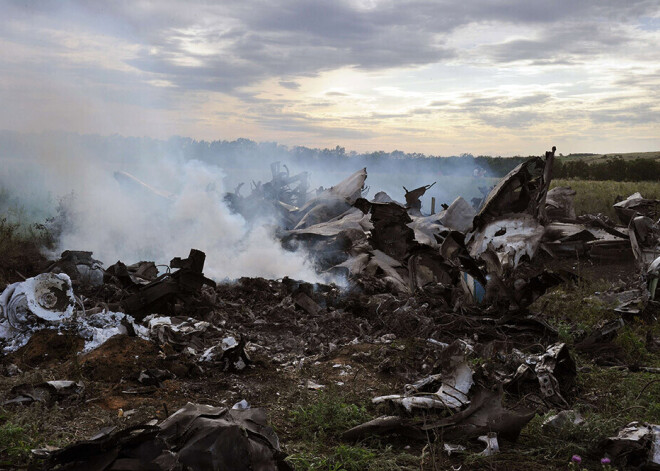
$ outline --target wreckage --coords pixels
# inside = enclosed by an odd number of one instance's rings
[[[343,432],[343,439],[350,442],[374,435],[397,435],[411,440],[442,436],[445,449],[453,453],[474,440],[482,442],[484,456],[496,453],[505,445],[498,440],[514,440],[536,413],[570,409],[575,393],[577,369],[567,345],[558,341],[557,331],[526,309],[552,286],[577,280],[576,273],[546,270],[543,261],[579,257],[603,262],[625,258],[637,261],[642,282],[630,290],[614,293],[621,319],[605,323],[575,346],[581,352],[593,352],[606,345],[641,304],[654,303],[660,270],[660,231],[653,201],[636,195],[619,203],[621,226],[599,217],[576,217],[571,188],[550,188],[554,149],[541,158],[532,158],[511,171],[474,207],[460,196],[437,213],[424,214],[421,198],[434,184],[405,191],[403,204],[382,192],[365,199],[366,169],[360,169],[330,188],[309,192],[307,174],[290,175],[288,168],[274,163],[270,183],[253,182],[251,196],[242,197],[239,187],[225,198],[233,209],[252,221],[262,210],[278,216],[277,234],[285,248],[306,250],[313,258],[317,272],[347,282],[344,288],[285,279],[279,281],[242,279],[230,284],[217,283],[204,276],[205,253],[193,248],[187,258],[173,258],[163,273],[153,262],[118,263],[106,268],[90,252],[66,251],[40,275],[7,286],[0,296],[0,339],[4,355],[26,355],[48,336],[74,339],[76,362],[90,378],[119,382],[121,395],[148,396],[162,390],[173,379],[243,375],[268,363],[251,358],[263,354],[278,370],[299,372],[304,362],[318,362],[342,348],[360,344],[385,345],[397,336],[421,338],[430,361],[403,388],[372,397],[372,403],[388,413]],[[267,425],[263,409],[248,409],[243,400],[232,409],[190,403],[162,422],[148,422],[123,430],[103,430],[95,437],[63,448],[34,451],[54,469],[201,469],[290,469],[273,430]],[[62,379],[17,385],[8,392],[4,405],[83,403],[87,394],[84,382]],[[657,432],[652,425],[635,426],[646,461]],[[113,363],[117,350],[135,352],[135,360],[120,371]],[[301,387],[318,391],[326,387],[315,378],[307,378]],[[624,437],[612,437],[607,446],[613,456]],[[338,362],[331,367],[345,372],[350,366]],[[336,335],[331,341],[326,332],[336,329]],[[387,369],[387,357],[378,366]]]

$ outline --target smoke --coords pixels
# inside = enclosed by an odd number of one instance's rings
[[[203,250],[207,255],[205,274],[215,279],[233,279],[242,276],[260,276],[270,278],[290,277],[312,281],[323,281],[313,268],[303,251],[291,252],[284,250],[268,228],[268,219],[249,225],[240,215],[232,214],[223,201],[225,175],[219,166],[169,155],[158,159],[140,158],[127,161],[121,158],[101,159],[76,146],[68,148],[60,142],[50,146],[31,144],[31,154],[17,159],[3,159],[12,162],[0,172],[0,184],[35,214],[34,206],[53,211],[60,196],[69,195],[63,201],[66,218],[55,252],[66,250],[89,250],[107,266],[119,260],[129,264],[144,259],[166,265],[173,256],[186,257],[191,247]],[[126,171],[160,191],[156,193],[134,181],[119,178],[115,175],[117,170]],[[32,135],[25,138],[36,141],[53,137]]]
[[[274,234],[277,218],[260,217],[256,222],[232,213],[224,202],[224,194],[245,181],[242,195],[248,195],[251,182],[266,182],[271,179],[270,162],[281,161],[293,174],[309,171],[312,192],[318,186],[330,187],[367,165],[369,192],[364,196],[371,198],[379,191],[385,191],[395,200],[404,201],[403,185],[409,190],[438,181],[422,198],[422,212],[429,213],[431,196],[436,198],[438,212],[442,203],[450,203],[459,195],[469,199],[481,195],[478,186],[489,186],[493,181],[471,178],[475,163],[470,159],[419,159],[415,160],[383,158],[366,155],[338,159],[332,155],[307,155],[299,148],[290,149],[270,143],[259,144],[247,140],[207,143],[175,137],[167,141],[153,139],[59,133],[23,134],[0,131],[0,211],[12,206],[18,207],[36,223],[54,215],[61,199],[66,216],[54,256],[65,250],[89,250],[107,266],[119,260],[129,264],[144,259],[166,265],[174,256],[186,256],[191,247],[207,253],[206,274],[216,279],[256,276],[275,278],[286,276],[311,281],[322,281],[303,249],[292,252],[283,249]],[[448,161],[452,164],[450,175],[446,169]]]

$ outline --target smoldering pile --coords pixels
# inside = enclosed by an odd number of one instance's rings
[[[329,189],[319,189],[311,198],[304,174],[292,176],[273,165],[273,181],[253,186],[252,194],[243,198],[238,190],[224,197],[247,221],[264,212],[277,215],[276,234],[285,248],[310,252],[317,272],[348,282],[343,287],[290,280],[243,279],[218,284],[204,275],[205,254],[194,248],[186,259],[173,258],[163,274],[153,262],[121,263],[105,268],[89,252],[67,251],[39,276],[8,286],[0,298],[2,317],[0,328],[6,358],[13,359],[35,349],[36,337],[46,350],[62,336],[78,338],[72,350],[91,379],[123,381],[123,394],[150,395],[169,379],[243,374],[251,369],[265,368],[250,357],[263,356],[283,371],[298,370],[303,363],[316,362],[353,344],[384,345],[399,337],[421,339],[426,362],[409,365],[404,392],[375,397],[373,402],[391,404],[393,413],[347,431],[343,437],[349,441],[376,434],[399,434],[413,440],[434,433],[451,442],[479,439],[487,445],[483,453],[494,453],[500,446],[498,439],[512,440],[535,414],[553,409],[570,410],[575,393],[576,366],[568,350],[548,324],[528,311],[530,304],[552,286],[576,280],[576,273],[545,269],[545,261],[574,257],[598,260],[636,260],[641,278],[630,285],[617,308],[622,321],[584,339],[585,350],[612,338],[626,317],[654,305],[658,274],[659,224],[652,219],[656,202],[634,195],[616,205],[624,226],[596,216],[575,217],[570,188],[550,188],[554,149],[543,157],[530,159],[507,174],[475,208],[459,197],[437,214],[423,215],[420,199],[431,184],[406,192],[403,204],[380,192],[370,200],[364,198],[366,169],[359,170]],[[265,469],[287,469],[274,432],[266,427],[263,413],[247,414],[192,404],[159,425],[150,423],[125,434],[106,432],[89,441],[44,453],[55,469],[84,469],[91,462],[104,462],[95,469],[140,469],[148,465],[155,469],[208,469],[208,463],[190,458],[201,452],[192,436],[207,437],[215,462],[227,462],[232,442],[251,452],[245,463],[262,463]],[[84,400],[84,384],[63,381],[13,390],[10,402]],[[180,419],[192,424],[204,413],[214,418],[189,436],[170,435],[170,425]],[[140,359],[113,364],[127,350],[140,350]],[[389,368],[387,354],[373,354],[380,370]],[[501,402],[504,391],[520,399],[515,406]],[[248,430],[249,443],[243,435],[223,432],[226,427]],[[421,409],[433,415],[420,420],[416,415]],[[309,387],[323,387],[310,379]]]

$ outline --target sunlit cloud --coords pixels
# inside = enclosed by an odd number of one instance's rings
[[[554,142],[566,152],[618,152],[660,149],[660,69],[660,5],[652,0],[530,2],[522,0],[455,2],[348,0],[329,2],[298,0],[284,2],[234,1],[88,2],[71,0],[64,2],[4,2],[0,17],[0,99],[3,104],[0,129],[31,130],[58,129],[79,132],[167,137],[176,134],[207,140],[245,138],[319,147],[344,146],[358,151],[399,149],[441,155],[457,153],[530,154]]]

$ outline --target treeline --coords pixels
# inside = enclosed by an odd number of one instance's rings
[[[173,137],[167,140],[161,140],[144,137],[81,135],[73,133],[58,133],[22,134],[9,131],[0,131],[0,158],[23,158],[39,152],[48,146],[61,152],[83,153],[116,164],[119,169],[125,163],[139,157],[157,160],[162,157],[179,157],[199,160],[220,166],[224,170],[267,167],[271,162],[279,161],[289,166],[291,172],[312,171],[322,173],[330,169],[354,169],[365,167],[371,172],[410,174],[425,174],[432,178],[436,176],[471,176],[475,174],[486,177],[501,177],[530,157],[496,157],[467,154],[447,157],[405,152],[397,150],[390,152],[381,151],[366,153],[348,152],[341,146],[321,149],[302,146],[287,146],[272,142],[256,142],[248,139],[204,141],[183,137]],[[603,162],[590,164],[580,159],[565,161],[557,158],[553,173],[556,178],[627,181],[660,180],[660,161],[645,159],[624,160],[618,156]]]
[[[556,160],[553,169],[553,175],[555,178],[588,180],[601,181],[606,180],[635,182],[644,181],[660,181],[660,160],[642,159],[637,159],[625,160],[620,157],[613,157],[603,162],[593,163],[589,163],[579,160],[566,161]]]
[[[475,170],[485,171],[485,176],[502,177],[529,157],[503,157],[475,156],[471,154],[462,154],[458,156],[443,157],[416,153],[408,153],[397,150],[390,152],[379,151],[367,153],[347,152],[344,147],[326,148],[322,149],[299,146],[290,147],[271,142],[261,143],[246,139],[240,139],[232,141],[198,141],[188,138],[177,137],[169,140],[170,144],[175,142],[187,157],[227,167],[240,167],[256,158],[264,162],[281,161],[295,165],[292,171],[350,165],[352,168],[365,167],[374,172],[424,173],[431,175],[472,175]]]

